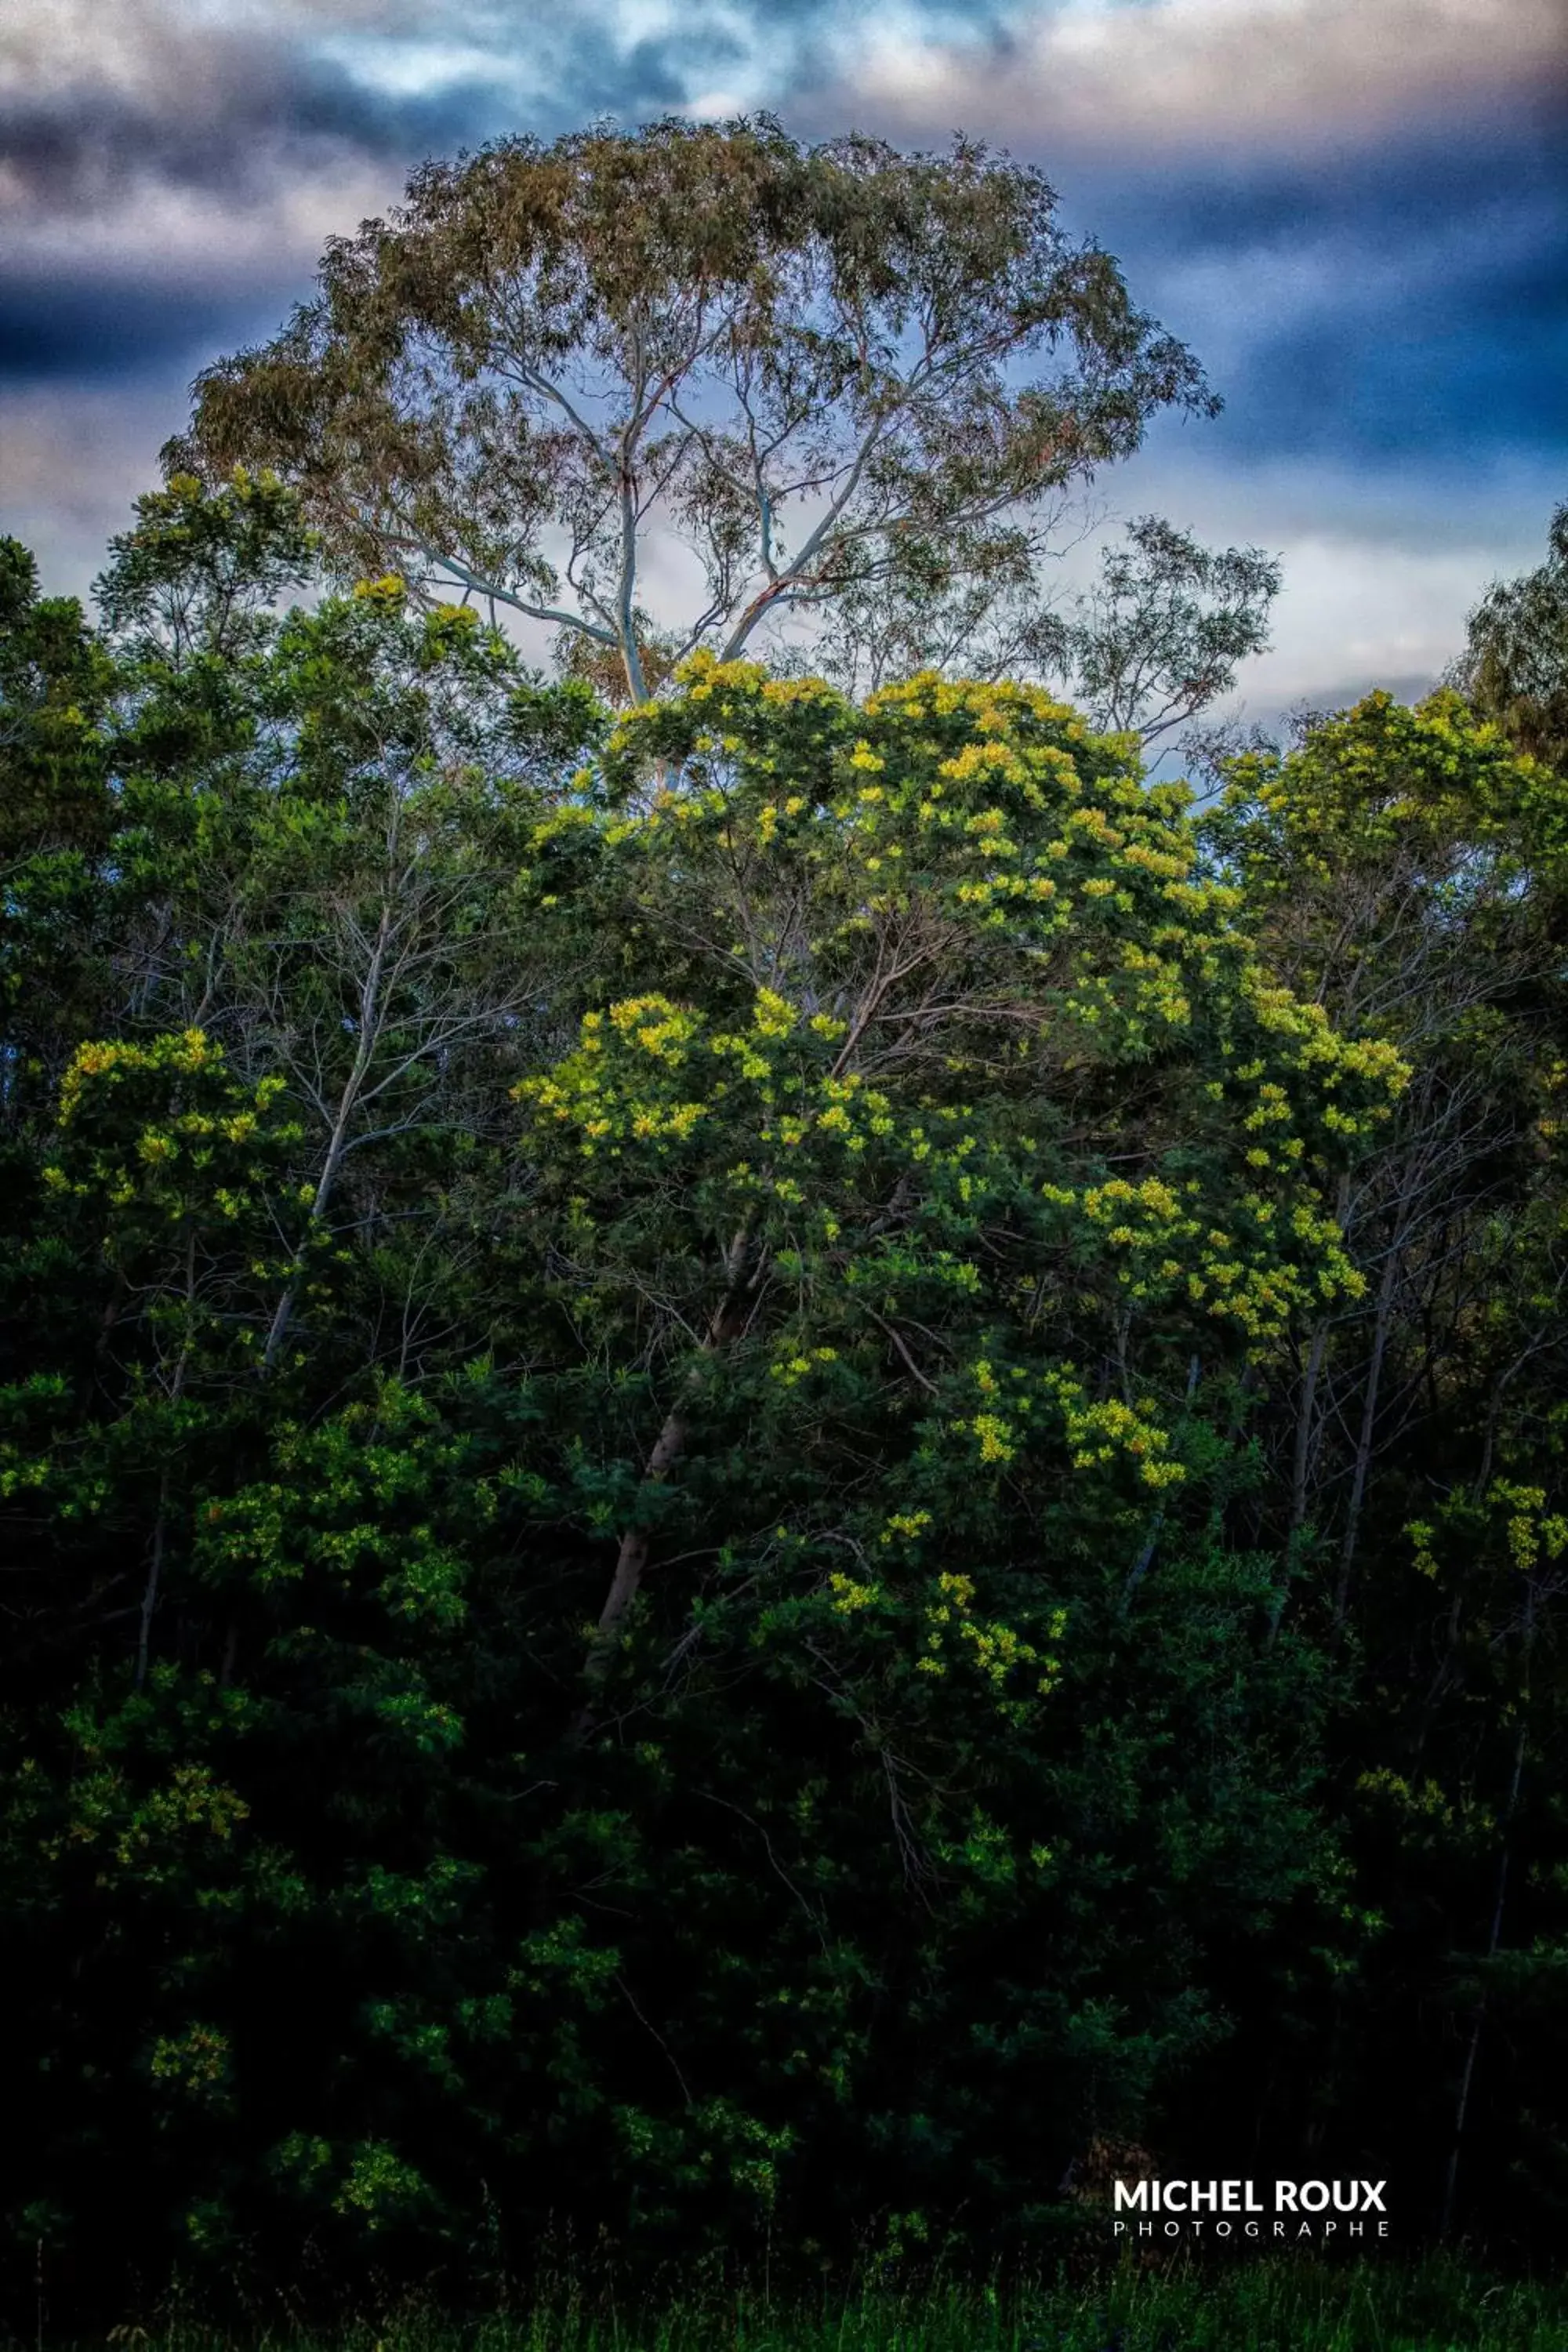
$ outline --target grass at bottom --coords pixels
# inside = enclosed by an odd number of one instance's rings
[[[900,2288],[871,2284],[848,2300],[784,2306],[747,2290],[696,2291],[658,2304],[609,2300],[589,2284],[563,2283],[515,2310],[458,2323],[431,2306],[413,2305],[323,2335],[263,2326],[241,2336],[178,2319],[113,2333],[117,2348],[130,2339],[136,2352],[1568,2352],[1568,2279],[1503,2280],[1451,2259],[1321,2263],[1245,2258],[1156,2271],[1129,2263],[1091,2284],[1035,2282],[977,2287],[938,2279]]]

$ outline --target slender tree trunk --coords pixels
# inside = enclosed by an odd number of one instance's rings
[[[620,1630],[637,1595],[648,1559],[649,1540],[647,1529],[636,1526],[626,1528],[620,1540],[613,1579],[599,1618],[584,1672],[591,1685],[602,1682],[609,1668]],[[670,1412],[644,1466],[643,1486],[661,1486],[685,1452],[689,1425],[682,1411]]]
[[[316,1187],[310,1213],[309,1231],[313,1233],[326,1217],[340,1165],[346,1150],[354,1112],[371,1065],[381,1018],[381,988],[393,924],[390,900],[384,904],[375,945],[361,992],[359,1035],[353,1062],[340,1097],[326,1156]],[[303,1285],[303,1271],[293,1274],[279,1297],[268,1332],[262,1360],[263,1373],[270,1371],[287,1336]]]
[[[345,1089],[310,1209],[307,1234],[313,1234],[324,1220],[345,1146],[353,1106],[352,1095]],[[304,1276],[301,1269],[291,1276],[279,1297],[268,1330],[261,1368],[264,1374],[270,1371],[286,1339],[302,1290]],[[357,1082],[353,1092],[357,1096]]]
[[[166,1469],[160,1482],[159,1498],[148,1569],[139,1616],[134,1685],[140,1690],[144,1685],[149,1666],[152,1622],[158,1603],[166,1544],[170,1487],[169,1476]]]
[[[636,635],[635,601],[637,551],[635,479],[631,472],[629,454],[623,450],[619,492],[622,551],[616,604],[617,636],[629,695],[634,706],[641,707],[649,700],[646,673]]]
[[[1306,1522],[1318,1391],[1328,1339],[1328,1318],[1322,1316],[1314,1328],[1303,1372],[1293,1451],[1291,1495],[1289,1535],[1293,1540]]]
[[[1280,1582],[1268,1616],[1268,1641],[1270,1646],[1279,1634],[1288,1599],[1298,1537],[1306,1522],[1318,1392],[1329,1335],[1328,1318],[1322,1317],[1314,1327],[1302,1377],[1292,1457],[1291,1501]]]
[[[1302,1371],[1302,1391],[1295,1413],[1295,1445],[1290,1453],[1290,1523],[1285,1566],[1289,1567],[1296,1538],[1307,1523],[1307,1490],[1311,1483],[1311,1439],[1317,1427],[1317,1394],[1323,1373],[1323,1359],[1328,1351],[1328,1317],[1319,1314]],[[1340,1184],[1332,1213],[1341,1234],[1350,1212],[1350,1176],[1340,1176]]]
[[[593,1694],[609,1674],[622,1629],[638,1591],[648,1560],[650,1544],[647,1529],[635,1523],[622,1533],[612,1580],[584,1664],[584,1677]],[[757,1273],[747,1274],[749,1229],[741,1229],[725,1257],[726,1289],[702,1343],[702,1355],[710,1356],[740,1336],[749,1318],[748,1295],[756,1287]],[[688,1406],[683,1397],[669,1412],[643,1468],[642,1487],[661,1486],[685,1453],[689,1432]],[[581,1740],[593,1724],[592,1699],[576,1718],[573,1737]],[[688,1393],[694,1382],[689,1372],[683,1387]]]
[[[101,1315],[94,1352],[94,1364],[101,1366],[107,1358],[111,1338],[129,1290],[129,1286],[123,1271],[120,1270],[116,1274],[113,1289]]]
[[[1350,1589],[1373,1451],[1381,1382],[1392,1321],[1394,1298],[1402,1256],[1403,1234],[1398,1228],[1391,1237],[1377,1300],[1371,1360],[1369,1364],[1350,1496],[1342,1547],[1340,1572],[1335,1595],[1333,1621],[1336,1631],[1342,1630],[1347,1617]]]
[[[134,1685],[140,1690],[144,1685],[149,1666],[152,1625],[158,1603],[167,1544],[171,1477],[166,1465],[160,1479],[159,1499],[139,1620]],[[185,1276],[185,1326],[171,1386],[170,1402],[176,1406],[182,1394],[189,1360],[195,1282],[195,1237],[194,1228],[187,1240]]]
[[[1476,2007],[1457,2100],[1452,2141],[1446,2175],[1439,2233],[1446,2240],[1450,2234],[1456,2207],[1457,2187],[1466,2122],[1487,2015],[1487,1990],[1484,1985]],[[1518,1804],[1526,1745],[1527,1722],[1522,1715],[1515,1742],[1510,1785],[1501,1823],[1501,1841],[1498,1859],[1493,1906],[1486,1953],[1488,1960],[1494,1958],[1500,1946],[1510,1865],[1509,1833]]]

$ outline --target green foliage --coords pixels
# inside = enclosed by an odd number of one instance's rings
[[[1336,1202],[1347,1250],[1367,1277],[1361,1299],[1298,1329],[1258,1428],[1279,1499],[1259,1525],[1293,1552],[1302,1607],[1325,1610],[1336,1643],[1356,1658],[1356,1700],[1335,1741],[1360,1895],[1377,1928],[1356,1969],[1307,2030],[1338,2053],[1317,2098],[1347,2129],[1400,2102],[1429,2136],[1435,2206],[1446,2222],[1490,2179],[1500,2218],[1520,2199],[1557,2212],[1568,2183],[1568,2152],[1536,2091],[1563,2063],[1547,2016],[1562,1939],[1560,1643],[1564,1201],[1562,1164],[1563,828],[1560,784],[1450,691],[1406,711],[1383,695],[1311,728],[1289,757],[1243,757],[1207,831],[1211,851],[1245,890],[1263,953],[1345,1030],[1395,1045],[1413,1074],[1394,1118]],[[1413,1983],[1430,1987],[1430,2034],[1402,2032]]]
[[[1098,581],[1070,614],[1047,614],[1035,624],[1028,645],[1034,659],[1052,675],[1065,677],[1097,725],[1108,730],[1135,730],[1147,747],[1233,688],[1238,662],[1266,648],[1268,612],[1281,585],[1281,566],[1256,548],[1211,551],[1156,517],[1142,517],[1126,527],[1127,545],[1105,551]]]
[[[418,608],[395,573],[281,611],[313,559],[297,493],[250,475],[144,500],[102,583],[103,626],[42,601],[19,551],[0,562],[0,759],[7,763],[0,1285],[0,1509],[12,1633],[0,1695],[0,1886],[13,1934],[4,2189],[11,2285],[157,2275],[171,2264],[260,2281],[310,2257],[347,2279],[515,2272],[552,2222],[626,2255],[958,2244],[990,2254],[1077,2242],[1076,2163],[1138,2139],[1168,2173],[1300,2163],[1401,2177],[1403,2210],[1545,2238],[1563,2200],[1563,830],[1553,780],[1451,693],[1407,711],[1379,697],[1233,766],[1209,815],[1044,691],[919,674],[865,699],[700,652],[615,726],[581,679],[546,686],[468,608]]]
[[[1467,651],[1455,668],[1458,680],[1481,712],[1497,722],[1520,749],[1561,774],[1568,768],[1568,506],[1556,509],[1549,531],[1547,561],[1534,572],[1513,581],[1495,583],[1469,618]]]

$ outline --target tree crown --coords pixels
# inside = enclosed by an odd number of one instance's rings
[[[327,247],[317,293],[273,342],[219,362],[200,378],[191,435],[169,457],[226,471],[237,460],[274,464],[300,484],[331,562],[355,574],[395,569],[429,594],[471,596],[561,631],[568,647],[619,661],[634,702],[682,655],[705,645],[726,656],[900,574],[910,548],[939,543],[955,577],[981,572],[1005,537],[1027,571],[1051,494],[1136,447],[1151,415],[1173,404],[1206,414],[1215,406],[1193,356],[1134,306],[1112,257],[1060,231],[1054,193],[1038,171],[959,138],[945,155],[907,154],[860,135],[806,150],[761,116],[712,126],[662,121],[629,135],[601,127],[544,143],[518,137],[416,173],[401,208]],[[657,642],[641,604],[651,570],[673,560],[695,585],[668,646]]]

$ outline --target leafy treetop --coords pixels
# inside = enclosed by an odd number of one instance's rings
[[[556,627],[589,661],[617,663],[635,702],[698,646],[732,656],[793,615],[815,619],[906,570],[911,551],[937,547],[956,581],[1033,563],[1047,496],[1136,447],[1150,416],[1171,404],[1206,414],[1216,406],[1190,352],[1135,308],[1112,257],[1060,231],[1053,192],[1037,171],[959,138],[946,155],[905,154],[860,135],[805,150],[765,115],[712,126],[662,121],[629,135],[600,126],[546,144],[521,137],[418,171],[399,210],[327,247],[318,292],[271,343],[222,360],[201,376],[190,436],[165,456],[224,476],[237,460],[273,465],[300,485],[331,560],[351,576],[396,571],[433,596],[464,594]],[[701,585],[668,643],[658,639],[641,606],[650,538],[683,543]]]

